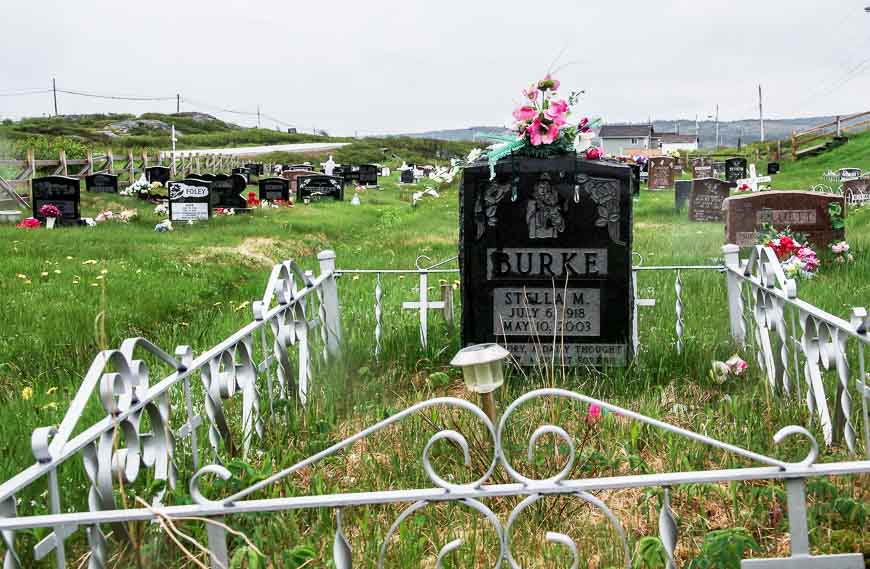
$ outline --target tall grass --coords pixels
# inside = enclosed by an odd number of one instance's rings
[[[91,217],[103,208],[136,207],[141,216],[129,225],[105,224],[95,228],[28,231],[0,225],[0,294],[4,326],[0,332],[0,395],[5,423],[0,435],[3,480],[33,461],[28,442],[32,428],[58,423],[97,350],[140,334],[168,350],[187,343],[200,353],[251,320],[249,302],[262,295],[271,260],[298,258],[305,267],[316,271],[315,252],[335,249],[339,268],[411,268],[418,254],[441,260],[456,254],[458,202],[456,185],[414,209],[401,200],[396,175],[362,196],[362,206],[331,202],[222,218],[158,235],[151,207],[128,197],[83,195],[83,214]],[[643,349],[631,367],[602,373],[594,369],[513,371],[497,396],[500,409],[531,388],[554,385],[577,390],[740,446],[790,460],[804,457],[805,449],[795,440],[780,448],[772,443],[772,433],[785,424],[813,424],[803,403],[770,394],[758,369],[720,386],[707,376],[712,359],[725,359],[737,350],[729,337],[724,278],[715,272],[683,274],[687,345],[683,354],[676,353],[673,332],[673,274],[641,273],[640,297],[657,299],[656,307],[639,309]],[[256,451],[245,462],[238,456],[224,456],[234,480],[209,483],[208,495],[223,495],[302,459],[415,402],[440,395],[468,396],[449,360],[459,347],[458,332],[432,313],[429,348],[419,347],[416,313],[401,310],[401,302],[418,298],[416,278],[385,277],[383,355],[374,361],[374,278],[344,275],[339,282],[345,345],[344,361],[314,374],[306,410],[291,402],[280,405]],[[747,462],[611,415],[592,423],[583,404],[550,401],[522,408],[511,422],[505,449],[516,468],[528,475],[547,476],[563,465],[566,447],[553,439],[542,439],[531,462],[524,455],[530,431],[545,421],[560,425],[574,436],[579,451],[573,478],[745,466]],[[465,481],[481,476],[492,456],[492,445],[477,421],[461,412],[440,410],[410,419],[254,497],[267,497],[431,486],[419,463],[427,438],[443,427],[458,429],[472,440],[472,464],[466,468],[457,449],[444,441],[434,448],[433,459],[441,476]],[[746,527],[762,546],[761,555],[783,554],[787,526],[782,484],[757,483],[673,488],[670,500],[680,520],[680,560],[696,557],[706,534],[715,529]],[[608,526],[577,499],[549,498],[523,516],[513,537],[517,559],[525,567],[567,566],[567,552],[544,542],[543,531],[561,531],[578,540],[583,556],[601,567],[619,567],[619,549]],[[493,566],[497,538],[481,518],[456,505],[434,505],[408,521],[389,548],[388,566],[433,566],[434,553],[446,542],[462,535],[465,544],[452,558],[456,566]],[[644,193],[635,203],[635,248],[649,264],[715,264],[723,241],[723,224],[693,224],[673,211],[673,193]],[[332,511],[298,511],[272,515],[236,516],[225,521],[250,536],[275,567],[328,566],[335,524]],[[867,518],[858,516],[870,499],[865,481],[846,478],[810,487],[811,539],[815,551],[868,551]],[[800,285],[799,296],[842,317],[849,306],[866,304],[870,280],[870,209],[848,216],[847,236],[858,254],[854,265],[837,269],[825,264],[818,278]],[[345,508],[344,525],[354,550],[354,566],[374,567],[381,540],[401,507]],[[607,492],[601,496],[620,515],[633,542],[656,533],[661,489]],[[128,567],[145,558],[149,567],[179,567],[186,561],[155,527],[143,524],[137,552],[116,535],[117,567]],[[65,484],[64,507],[83,507],[88,483],[80,463],[72,460],[59,471]],[[190,450],[179,445],[183,477],[165,503],[186,503]],[[41,486],[20,494],[22,513],[46,512]],[[504,520],[518,500],[502,499],[487,503]],[[19,532],[19,548],[36,543],[46,532]],[[202,524],[184,523],[184,529],[203,542],[206,538]],[[82,419],[90,423],[103,415],[95,399]],[[845,448],[826,449],[822,461],[846,458]],[[240,432],[238,403],[228,405],[235,432]],[[128,490],[148,497],[148,477]],[[87,549],[80,532],[71,542],[74,552]],[[229,546],[240,552],[246,543],[233,538]],[[836,501],[859,509],[832,508]],[[508,480],[499,470],[493,482]]]

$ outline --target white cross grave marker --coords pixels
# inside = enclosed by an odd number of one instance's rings
[[[760,184],[772,182],[772,176],[758,176],[755,164],[749,164],[749,177],[745,179],[738,179],[736,182],[738,186],[745,184],[749,186],[752,192],[756,192],[761,191]]]
[[[403,310],[419,310],[420,341],[423,348],[426,349],[428,345],[428,310],[440,310],[443,312],[448,324],[452,325],[453,317],[452,287],[448,284],[442,287],[442,300],[438,301],[430,301],[428,298],[428,272],[421,271],[419,275],[419,301],[413,301],[403,302],[402,307]]]

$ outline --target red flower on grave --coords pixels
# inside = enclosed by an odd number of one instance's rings
[[[16,227],[22,228],[33,229],[41,227],[41,222],[35,218],[29,217],[20,222]]]

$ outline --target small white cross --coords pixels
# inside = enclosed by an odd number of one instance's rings
[[[755,164],[749,164],[749,177],[745,179],[741,179],[735,180],[738,186],[745,184],[749,186],[752,192],[756,192],[761,191],[760,184],[765,183],[769,183],[773,180],[771,176],[757,176],[757,172]]]
[[[445,294],[445,300],[437,301],[430,301],[428,298],[428,272],[420,272],[419,293],[419,301],[413,301],[403,302],[402,307],[403,310],[419,310],[420,339],[422,347],[426,350],[428,343],[428,310],[441,310],[445,313],[448,323],[452,323],[452,295],[448,301]]]

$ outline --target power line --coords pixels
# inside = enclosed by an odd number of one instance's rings
[[[53,90],[49,89],[31,89],[29,90],[23,90],[12,92],[0,93],[0,97],[26,96],[36,94],[42,94],[49,93]]]
[[[106,95],[58,88],[57,91],[62,93],[93,98],[116,100],[139,101],[164,101],[175,100],[176,96],[162,97],[144,97],[134,96]]]

